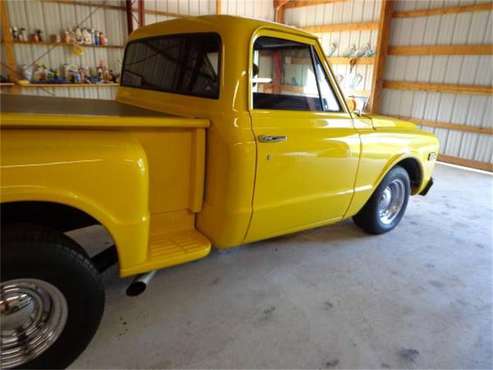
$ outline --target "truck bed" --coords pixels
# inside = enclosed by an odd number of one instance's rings
[[[1,122],[2,126],[66,126],[74,127],[89,126],[156,127],[208,127],[209,122],[203,119],[180,117],[165,113],[150,110],[126,104],[113,100],[106,100],[75,98],[48,97],[36,96],[0,94],[0,111],[2,118]]]
[[[42,201],[54,199],[59,203],[63,194],[77,194],[76,201],[64,201],[71,206],[86,198],[105,212],[97,217],[113,235],[119,252],[120,274],[126,276],[178,264],[204,257],[211,249],[211,242],[195,228],[195,216],[202,208],[205,168],[205,138],[209,120],[182,117],[149,110],[115,101],[14,95],[0,95],[1,160],[0,167],[4,184],[9,181],[14,190],[26,185],[30,188],[57,189],[50,199],[45,194],[32,196],[27,200]],[[93,178],[98,178],[95,186]]]

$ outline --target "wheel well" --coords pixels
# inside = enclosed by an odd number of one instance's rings
[[[12,202],[2,203],[0,209],[2,226],[13,223],[26,223],[48,227],[64,232],[93,225],[100,224],[96,219],[84,212],[76,208],[58,203],[48,202],[26,201],[20,201],[18,202]]]
[[[411,184],[412,193],[415,194],[418,190],[422,182],[422,171],[418,161],[413,158],[406,158],[395,165],[404,168],[407,172],[409,176]]]

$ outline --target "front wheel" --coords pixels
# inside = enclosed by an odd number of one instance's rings
[[[86,255],[82,254],[78,245],[62,233],[25,225],[7,226],[2,230],[0,299],[1,329],[1,347],[0,362],[1,368],[65,368],[85,349],[95,333],[101,319],[104,308],[104,288],[99,274]]]
[[[410,193],[410,181],[409,176],[406,170],[400,166],[396,166],[388,172],[374,193],[360,212],[353,217],[354,222],[368,233],[377,234],[388,232],[397,226],[404,214],[407,206]]]

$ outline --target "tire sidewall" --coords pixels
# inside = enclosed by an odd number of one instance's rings
[[[380,230],[381,233],[383,233],[391,230],[397,226],[401,220],[406,210],[409,199],[410,193],[410,181],[409,176],[406,170],[401,167],[395,167],[386,175],[377,190],[374,194],[373,199],[373,210],[376,228]],[[391,223],[387,224],[382,223],[379,216],[378,211],[378,203],[381,196],[383,192],[390,183],[396,179],[401,179],[404,184],[404,188],[405,192],[404,201],[400,210],[396,217],[395,217]]]
[[[19,368],[64,368],[71,364],[87,346],[98,328],[104,309],[104,289],[100,278],[95,269],[87,258],[69,247],[60,243],[37,241],[9,240],[2,244],[2,266],[1,281],[28,278],[43,280],[58,288],[65,298],[68,306],[68,314],[65,326],[57,341],[38,357],[26,363],[19,366]]]

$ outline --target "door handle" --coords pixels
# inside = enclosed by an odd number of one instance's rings
[[[268,135],[259,135],[258,138],[259,142],[266,143],[272,143],[283,142],[287,141],[287,136],[283,135],[276,135],[272,136]]]

